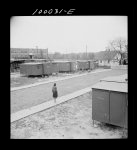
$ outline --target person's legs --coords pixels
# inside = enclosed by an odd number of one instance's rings
[[[56,104],[56,98],[54,96],[54,101]]]

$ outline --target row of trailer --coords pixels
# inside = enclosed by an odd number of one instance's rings
[[[54,73],[63,72],[75,72],[81,70],[92,70],[96,68],[97,67],[97,63],[93,62],[95,61],[87,60],[89,61],[61,61],[45,62],[38,62],[24,63],[20,65],[20,73],[28,76],[39,75],[50,75]]]
[[[20,64],[25,63],[25,60],[12,60],[11,58],[10,63],[10,71],[13,72],[16,70],[16,71],[20,69]]]
[[[10,72],[15,72],[20,70],[21,63],[22,64],[26,63],[39,62],[46,62],[49,60],[43,59],[11,59],[10,62]]]

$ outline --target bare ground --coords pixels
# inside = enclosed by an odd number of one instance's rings
[[[38,82],[43,82],[48,81],[52,79],[57,79],[68,76],[69,75],[74,75],[72,74],[60,73],[57,75],[51,75],[48,77],[49,76],[42,77],[40,76],[28,77],[24,75],[22,75],[19,73],[13,73],[15,74],[11,74],[10,79],[11,83],[11,87],[20,87],[20,86],[32,84]]]
[[[76,98],[46,110],[17,121],[13,123],[11,123],[11,139],[112,139],[123,138],[127,138],[127,132],[125,129],[125,135],[123,135],[123,129],[119,127],[102,123],[96,122],[95,126],[93,128],[92,115],[92,98],[91,93],[88,93]]]

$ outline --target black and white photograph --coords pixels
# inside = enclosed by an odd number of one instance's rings
[[[10,19],[10,139],[128,139],[128,16],[116,15],[90,15],[84,16],[80,15],[52,16],[37,16],[34,15],[30,16],[12,16]],[[73,13],[72,10],[66,13]],[[35,10],[33,13],[37,13]]]

